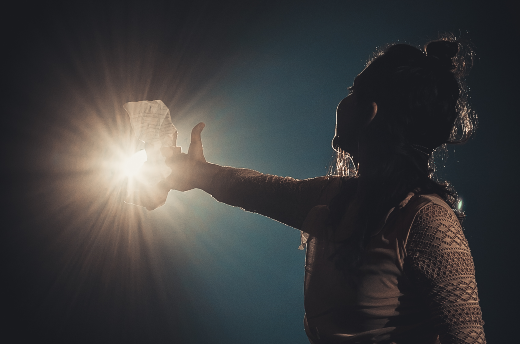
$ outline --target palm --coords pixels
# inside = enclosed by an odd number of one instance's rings
[[[201,122],[192,129],[190,147],[189,145],[188,154],[182,153],[180,147],[176,147],[176,137],[174,137],[173,147],[162,148],[162,153],[166,158],[166,165],[171,168],[172,172],[166,179],[166,182],[171,189],[175,189],[181,191],[186,191],[195,188],[195,182],[194,177],[197,163],[206,162],[203,152],[203,148],[201,140],[201,133],[206,124]]]

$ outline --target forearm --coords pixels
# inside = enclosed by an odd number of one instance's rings
[[[293,227],[300,229],[304,219],[311,208],[318,204],[326,204],[329,192],[323,192],[332,187],[336,178],[330,177],[324,177],[302,180],[265,174],[253,170],[219,166],[212,164],[206,163],[200,169],[197,187],[209,193],[218,201],[266,216]]]
[[[324,177],[302,180],[263,174],[252,170],[224,167],[207,162],[203,154],[203,149],[201,139],[201,132],[204,127],[204,123],[200,123],[192,129],[190,146],[187,154],[181,153],[178,147],[165,148],[160,152],[166,158],[165,162],[172,172],[162,183],[160,190],[166,190],[173,189],[181,191],[185,191],[195,188],[201,189],[209,193],[219,201],[267,216],[290,226],[300,229],[307,214],[311,208],[318,204],[327,204],[334,193],[338,191],[339,177]],[[167,191],[163,194],[167,196]]]

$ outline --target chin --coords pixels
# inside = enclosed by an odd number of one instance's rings
[[[339,149],[343,149],[342,147],[341,140],[339,136],[335,135],[332,140],[332,146],[334,150],[338,151]]]

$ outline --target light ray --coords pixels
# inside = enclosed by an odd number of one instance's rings
[[[136,175],[141,167],[147,160],[147,155],[145,150],[140,150],[127,159],[123,166],[123,170],[126,176],[132,176]]]

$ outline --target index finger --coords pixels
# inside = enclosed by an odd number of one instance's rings
[[[174,129],[172,141],[172,146],[175,147],[176,147],[176,143],[178,134],[178,131]]]
[[[173,133],[172,140],[172,146],[168,147],[161,147],[160,150],[163,157],[167,158],[171,157],[176,154],[180,154],[181,152],[181,147],[177,147],[176,144],[178,133],[176,129]]]
[[[172,156],[181,154],[181,147],[177,147],[176,146],[172,147],[161,147],[160,150],[163,157],[168,158],[172,157]]]

